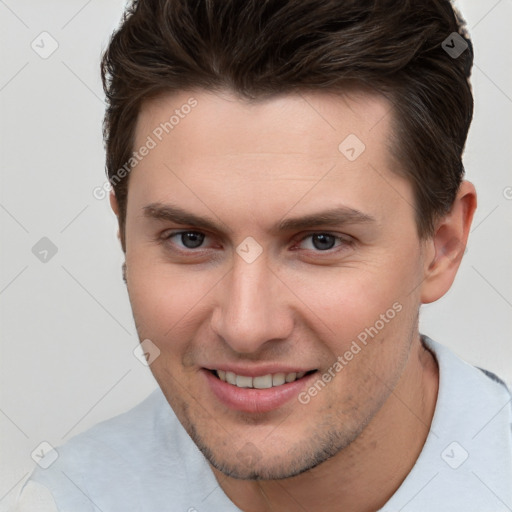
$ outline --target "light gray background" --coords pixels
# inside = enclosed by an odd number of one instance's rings
[[[34,0],[0,0],[1,195],[0,200],[1,244],[0,302],[1,314],[1,371],[0,436],[1,440],[0,511],[7,508],[35,464],[29,454],[44,440],[56,446],[99,421],[121,412],[143,399],[156,385],[149,372],[133,355],[137,340],[121,272],[122,256],[116,236],[117,228],[107,200],[96,200],[91,191],[105,182],[101,125],[104,107],[99,71],[99,56],[119,20],[124,3],[120,0],[57,0],[41,2]],[[512,0],[462,0],[457,3],[466,17],[476,51],[473,81],[476,111],[465,154],[467,175],[479,191],[479,204],[467,253],[454,286],[444,299],[422,310],[421,331],[449,346],[469,362],[487,367],[512,384],[512,177],[509,166],[512,159],[512,60],[509,29],[512,18]],[[33,245],[46,236],[59,248],[57,254],[43,264],[32,252]],[[43,60],[30,45],[39,44],[44,30],[59,44],[54,54]],[[52,48],[48,37],[42,50]]]

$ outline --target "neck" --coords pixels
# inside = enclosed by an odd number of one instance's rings
[[[228,497],[241,509],[246,512],[294,511],[298,509],[311,510],[358,512],[370,512],[380,509],[396,491],[413,467],[427,438],[434,413],[438,389],[438,369],[434,356],[423,346],[418,337],[401,378],[384,405],[354,442],[342,451],[315,468],[293,478],[270,481],[246,481],[233,479],[212,468],[220,485]]]

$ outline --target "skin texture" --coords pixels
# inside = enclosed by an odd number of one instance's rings
[[[392,111],[386,99],[354,90],[344,95],[317,93],[288,95],[251,103],[226,92],[186,91],[147,102],[139,116],[135,144],[138,149],[157,126],[193,97],[198,103],[137,165],[130,174],[126,226],[127,286],[140,340],[149,339],[161,350],[150,369],[181,422],[208,459],[220,485],[235,504],[246,512],[274,510],[319,510],[372,511],[385,504],[414,465],[428,434],[437,396],[438,376],[435,359],[421,344],[418,331],[419,305],[437,300],[450,288],[461,259],[476,203],[473,185],[463,182],[451,213],[438,221],[435,235],[427,240],[418,239],[412,189],[408,181],[391,170],[396,167],[388,147]],[[398,304],[400,309],[356,355],[306,405],[294,398],[271,412],[251,413],[232,410],[219,401],[209,387],[203,368],[237,365],[254,368],[267,364],[318,370],[315,381],[327,372],[358,336]],[[270,228],[281,221],[339,207],[355,209],[373,220],[349,220],[335,226],[318,223],[305,229],[277,232]],[[147,205],[171,205],[210,219],[218,226],[210,230],[147,215]],[[365,150],[352,162],[337,147],[351,133],[365,143]],[[250,235],[263,250],[251,264],[244,260],[235,250]],[[188,249],[180,236],[170,236],[183,230],[206,234],[201,247]],[[315,232],[335,235],[333,248],[322,250],[312,242]],[[112,208],[117,212],[116,196],[111,196]]]

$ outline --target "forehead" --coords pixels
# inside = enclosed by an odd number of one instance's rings
[[[366,146],[371,145],[376,149],[388,138],[392,111],[390,103],[383,96],[355,89],[341,93],[311,92],[278,95],[267,99],[247,100],[227,91],[216,93],[200,90],[164,95],[144,103],[140,111],[136,131],[136,146],[142,143],[146,135],[153,133],[157,138],[164,137],[164,143],[172,144],[172,140],[183,142],[186,137],[201,138],[201,145],[195,147],[195,152],[227,155],[235,152],[288,154],[301,153],[312,156],[339,151],[338,146],[350,134],[357,135]],[[180,156],[187,156],[187,151],[182,151]]]
[[[281,215],[294,205],[300,203],[304,210],[321,207],[323,203],[336,202],[379,218],[390,207],[390,199],[396,203],[397,187],[405,188],[399,195],[412,199],[408,184],[391,171],[393,164],[389,148],[392,114],[390,103],[383,96],[355,90],[342,94],[310,92],[277,96],[264,100],[248,101],[228,92],[214,94],[203,90],[165,95],[144,104],[137,123],[134,150],[150,145],[150,149],[131,172],[129,194],[141,208],[146,203],[179,201],[205,211],[205,205],[216,201],[215,210],[233,218],[244,211],[259,212],[260,217]],[[226,203],[221,207],[218,203],[219,199]]]

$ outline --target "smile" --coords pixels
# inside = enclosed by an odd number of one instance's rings
[[[271,365],[275,368],[239,368],[237,374],[232,370],[236,369],[227,367],[223,369],[211,368],[203,368],[201,372],[205,378],[206,384],[215,399],[230,409],[240,412],[259,414],[276,410],[297,398],[298,394],[307,386],[309,381],[315,378],[317,370],[306,371],[302,368],[297,368],[294,372],[292,368],[281,368]]]
[[[307,372],[299,372],[281,373],[269,374],[254,377],[242,375],[238,375],[233,372],[221,370],[215,370],[214,372],[220,380],[227,383],[240,388],[267,389],[281,386],[287,383],[291,383],[305,376]]]

